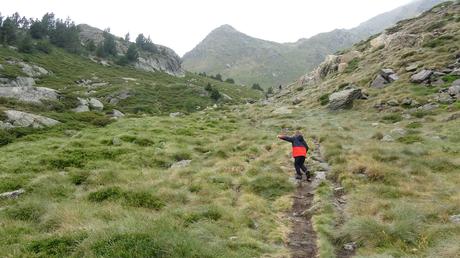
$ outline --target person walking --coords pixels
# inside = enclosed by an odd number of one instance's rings
[[[294,165],[296,173],[296,179],[301,181],[302,177],[302,170],[306,175],[307,181],[311,182],[311,176],[310,172],[304,163],[308,152],[309,148],[303,137],[302,133],[300,131],[296,131],[295,135],[291,137],[284,135],[278,135],[279,139],[292,143],[292,155],[294,159]]]

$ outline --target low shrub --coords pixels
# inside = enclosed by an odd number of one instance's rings
[[[402,121],[403,118],[402,117],[400,114],[388,114],[390,115],[386,115],[382,117],[381,121],[387,123],[394,123]]]
[[[81,242],[87,237],[86,234],[78,234],[74,235],[55,236],[44,238],[40,240],[33,240],[29,246],[28,245],[28,250],[34,253],[44,257],[70,257],[71,255],[76,249]]]
[[[37,223],[45,213],[45,209],[42,204],[34,203],[21,203],[6,209],[6,214],[9,218],[19,220]]]
[[[154,209],[158,210],[165,206],[165,205],[164,201],[157,197],[147,192],[125,192],[124,194],[123,192],[124,203],[129,206],[147,208]]]
[[[88,171],[79,171],[71,174],[70,177],[71,182],[75,185],[80,185],[84,184],[87,180],[90,174]]]
[[[418,142],[423,142],[423,138],[417,135],[407,135],[398,139],[399,142],[407,144],[410,144]]]
[[[220,210],[214,206],[206,206],[197,211],[192,212],[186,215],[184,219],[184,223],[187,225],[197,222],[201,220],[208,220],[215,221],[219,220],[222,216],[222,214]]]
[[[329,102],[329,98],[330,94],[328,93],[321,95],[318,100],[322,106],[324,106],[328,104]]]
[[[102,202],[108,200],[115,200],[120,198],[123,194],[121,188],[117,187],[109,187],[90,193],[87,199],[93,202]]]

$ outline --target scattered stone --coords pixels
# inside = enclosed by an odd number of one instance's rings
[[[393,142],[395,141],[393,137],[389,135],[384,135],[384,136],[381,141],[386,142]]]
[[[424,105],[417,108],[419,110],[426,111],[430,111],[435,109],[439,107],[440,106],[434,103],[428,103]]]
[[[228,100],[233,100],[230,96],[224,93],[221,93],[224,98]]]
[[[356,249],[357,245],[357,243],[356,242],[352,242],[350,243],[344,244],[343,249],[344,247],[344,250],[350,251],[354,251]]]
[[[371,82],[371,87],[374,88],[384,88],[387,83],[387,82],[383,76],[379,74],[379,76],[378,74],[372,83]]]
[[[345,188],[343,187],[337,187],[333,189],[333,190],[336,195],[340,195],[344,194],[345,190]]]
[[[4,198],[11,199],[15,199],[19,197],[21,195],[25,193],[25,191],[24,189],[21,189],[17,190],[9,192],[1,193],[0,195],[0,199]]]
[[[375,122],[375,123],[370,124],[375,127],[379,126],[379,123]]]
[[[11,123],[0,121],[0,129],[8,130],[14,128],[14,127]]]
[[[362,97],[362,94],[361,89],[353,88],[354,89],[349,89],[334,93],[329,96],[329,109],[331,110],[335,110],[351,108],[353,105],[353,101]]]
[[[423,70],[411,76],[411,82],[416,83],[421,83],[426,81],[429,80],[433,73],[433,72],[434,71],[430,70],[423,69]]]
[[[117,146],[121,146],[122,144],[122,142],[120,138],[116,137],[115,136],[112,140],[112,145]]]
[[[414,72],[418,69],[419,65],[417,64],[412,64],[410,65],[404,69],[408,72]]]
[[[113,108],[111,115],[112,113],[112,117],[116,118],[120,118],[125,116],[126,115],[121,112],[121,111],[114,109]]]
[[[0,63],[0,70],[4,70],[3,64],[2,66]]]
[[[287,106],[282,106],[284,107],[280,107],[276,109],[271,113],[276,114],[282,115],[283,114],[288,114],[292,113],[292,109],[291,111]]]
[[[460,117],[460,113],[455,113],[451,115],[447,118],[444,120],[447,122],[459,119]]]
[[[387,105],[392,106],[399,106],[399,102],[397,100],[393,99],[392,99],[388,101],[387,100]]]
[[[453,223],[459,224],[460,222],[460,214],[456,215],[453,215],[449,217],[449,220]]]
[[[460,79],[455,80],[452,84],[452,86],[455,86],[460,85]]]
[[[449,74],[452,75],[460,76],[460,68],[458,68],[454,70]]]
[[[396,128],[390,131],[392,134],[395,134],[403,136],[407,134],[407,131],[401,128]]]
[[[178,117],[180,117],[184,115],[183,113],[179,112],[173,112],[175,113],[170,113],[169,116],[173,118]]]
[[[89,101],[87,99],[77,98],[79,100],[79,104],[78,107],[73,109],[72,111],[79,113],[84,112],[89,112],[90,110],[89,105]]]
[[[402,117],[407,120],[412,118],[413,117],[409,114],[403,114]]]
[[[446,74],[450,74],[453,70],[454,69],[445,68],[440,71]]]
[[[122,77],[123,80],[128,81],[137,81],[137,79],[133,78],[126,77]]]
[[[31,77],[40,77],[46,75],[50,74],[49,73],[47,70],[39,66],[35,65],[30,65],[26,63],[22,62],[17,63],[22,67],[22,71],[26,74]]]
[[[403,106],[411,106],[413,100],[410,98],[404,98],[401,103]]]
[[[455,99],[459,99],[460,95],[460,85],[454,85],[450,87],[449,87],[447,91],[447,93],[451,96],[457,98]]]
[[[103,103],[98,100],[99,99],[94,98],[90,98],[88,102],[89,103],[89,107],[93,110],[100,111],[102,111],[104,107]]]
[[[59,121],[49,118],[42,116],[32,114],[14,110],[8,110],[4,112],[7,117],[6,121],[10,123],[15,127],[27,127],[40,128],[52,126],[57,124],[60,123]]]
[[[448,104],[448,105],[453,103],[457,100],[450,95],[451,94],[445,93],[439,93],[441,94],[437,94],[434,99],[439,103],[444,104]]]
[[[234,241],[238,239],[238,237],[234,236],[233,236],[229,238],[229,240]]]
[[[33,78],[27,77],[17,77],[17,78],[12,80],[10,79],[4,78],[0,78],[0,87],[30,87],[35,85],[35,81]]]
[[[12,98],[17,99],[21,101],[41,104],[41,100],[58,100],[58,94],[55,90],[43,87],[0,87],[0,97]]]
[[[292,102],[293,105],[297,105],[301,103],[303,100],[299,98],[295,98]]]
[[[177,168],[183,168],[189,166],[191,162],[191,160],[181,160],[181,161],[174,163],[171,167],[172,169]]]

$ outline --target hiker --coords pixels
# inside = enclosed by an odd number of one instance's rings
[[[309,148],[303,137],[302,133],[300,131],[296,131],[295,135],[291,137],[284,135],[278,135],[278,138],[292,143],[292,155],[295,160],[294,165],[296,172],[296,179],[301,181],[302,177],[302,171],[306,174],[307,180],[307,181],[311,182],[311,177],[310,172],[306,166],[304,164],[307,154],[307,152]]]
[[[279,87],[279,91],[283,90],[282,89],[282,85],[280,83]]]

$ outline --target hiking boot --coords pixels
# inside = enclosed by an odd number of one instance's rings
[[[295,178],[295,179],[300,180],[302,179],[302,175],[298,175],[298,173]]]
[[[307,176],[307,179],[305,179],[309,182],[312,182],[312,177],[311,176]]]

